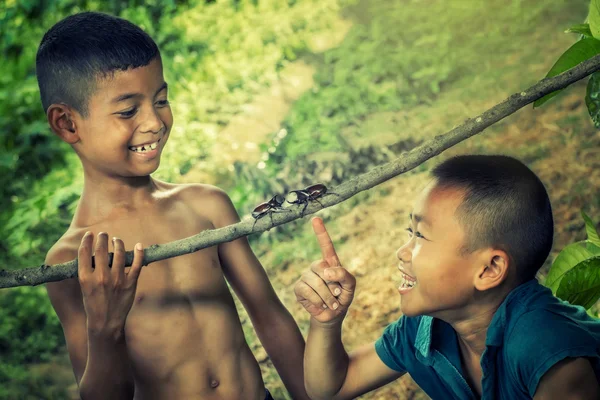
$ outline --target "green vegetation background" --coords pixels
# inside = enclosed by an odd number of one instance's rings
[[[368,168],[371,162],[385,160],[394,147],[381,145],[377,129],[356,129],[371,116],[383,112],[410,111],[436,104],[443,93],[454,93],[456,102],[465,99],[484,102],[497,98],[498,82],[503,76],[514,75],[510,91],[520,90],[543,76],[529,76],[523,65],[539,64],[546,71],[560,51],[546,55],[547,41],[570,42],[560,32],[585,18],[589,0],[554,1],[499,0],[452,2],[437,0],[229,0],[217,1],[185,0],[74,1],[8,0],[0,4],[0,227],[0,268],[16,269],[42,264],[46,252],[68,226],[82,182],[78,162],[68,147],[50,134],[40,103],[35,75],[35,54],[43,32],[63,17],[82,10],[100,10],[130,19],[151,34],[161,47],[176,124],[156,177],[175,182],[187,181],[199,167],[231,195],[241,215],[248,215],[251,207],[276,192],[319,179],[318,167],[326,166],[334,184]],[[41,368],[66,354],[61,329],[42,287],[0,290],[0,399],[66,399],[67,387],[54,371]],[[260,162],[218,163],[214,153],[219,133],[258,95],[279,82],[286,66],[300,60],[315,68],[313,87],[296,100],[281,125],[255,143],[264,154]],[[298,230],[308,235],[299,222],[250,240],[259,255],[268,254],[274,268],[296,246],[291,239]],[[346,20],[353,25],[339,44],[326,50],[319,49],[318,39],[332,37],[344,29]],[[390,141],[400,150],[425,138],[413,136]],[[272,370],[264,377],[278,396],[285,396]],[[337,208],[341,214],[373,194],[364,194]],[[542,146],[523,151],[523,156],[532,159],[546,155]],[[302,245],[301,256],[311,260],[317,253],[317,248]],[[333,154],[333,162],[314,162],[314,153]],[[245,327],[249,341],[256,341],[246,320]],[[504,62],[512,57],[519,58],[517,63]]]

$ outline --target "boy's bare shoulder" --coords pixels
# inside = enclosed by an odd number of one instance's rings
[[[195,184],[164,184],[164,187],[171,196],[175,197],[180,201],[184,203],[197,213],[206,217],[217,227],[236,222],[232,220],[239,220],[231,199],[225,191],[215,186],[207,184],[193,183]]]
[[[228,197],[225,191],[213,185],[198,183],[184,183],[180,184],[161,182],[160,184],[163,188],[172,193],[170,194],[181,196],[181,199],[187,198],[188,201],[193,199],[198,200],[210,198],[216,196],[224,196]]]
[[[73,314],[82,315],[82,309],[80,286],[77,278],[53,282],[46,283],[46,288],[51,301],[62,323],[66,325],[68,316]],[[52,266],[68,262],[77,258],[80,241],[86,230],[69,228],[63,235],[51,248],[46,255],[45,264]]]
[[[69,228],[57,242],[51,247],[46,256],[45,264],[50,265],[54,265],[70,261],[78,257],[77,256],[80,242],[85,233],[85,229]]]

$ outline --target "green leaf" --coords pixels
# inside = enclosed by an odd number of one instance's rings
[[[587,85],[586,90],[585,102],[590,116],[596,128],[600,129],[600,72],[596,72],[591,75]]]
[[[596,38],[600,38],[600,0],[591,0],[589,12],[588,17],[590,28],[592,35]]]
[[[556,293],[558,297],[575,305],[581,305],[587,309],[594,305],[600,297],[600,255],[581,262],[565,274]]]
[[[585,221],[586,225],[586,230],[587,236],[589,241],[597,246],[600,246],[600,237],[599,233],[595,227],[594,223],[588,215],[582,210],[581,212],[582,216]]]
[[[571,27],[564,32],[567,33],[577,33],[589,38],[593,37],[592,33],[590,29],[590,25],[586,23],[587,24],[577,24]]]
[[[547,74],[546,78],[558,75],[600,53],[600,40],[593,38],[586,38],[577,42],[562,54]],[[540,106],[558,94],[562,90],[559,90],[548,94],[534,102],[533,107],[535,108]]]
[[[586,240],[567,245],[558,255],[554,261],[545,280],[544,285],[552,290],[556,294],[562,279],[566,273],[580,263],[597,255],[600,256],[600,247],[595,246],[594,244]]]

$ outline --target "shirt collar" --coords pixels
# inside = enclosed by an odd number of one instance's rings
[[[416,349],[420,352],[423,357],[428,358],[431,352],[432,339],[433,317],[427,316],[423,316],[420,321],[415,342]]]
[[[521,298],[524,293],[528,292],[531,288],[540,285],[536,279],[532,279],[513,289],[504,300],[494,315],[488,328],[486,339],[486,346],[492,346],[499,347],[503,344],[507,323],[507,317],[509,313],[509,308],[513,302]]]
[[[486,346],[501,346],[503,342],[507,316],[507,309],[512,301],[519,298],[526,291],[531,287],[539,284],[536,279],[532,279],[512,290],[502,303],[494,315],[488,328],[486,339]],[[417,350],[425,359],[431,356],[433,345],[433,332],[434,318],[430,316],[422,316],[419,325],[415,342],[415,346]]]

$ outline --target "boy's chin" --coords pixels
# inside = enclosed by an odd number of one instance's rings
[[[409,317],[415,317],[423,314],[422,310],[409,304],[407,304],[401,300],[400,309],[403,315]]]
[[[160,163],[160,159],[157,159],[156,162],[150,163],[147,164],[140,168],[140,167],[136,168],[135,172],[134,173],[135,176],[140,177],[148,176],[152,174],[158,170]]]

